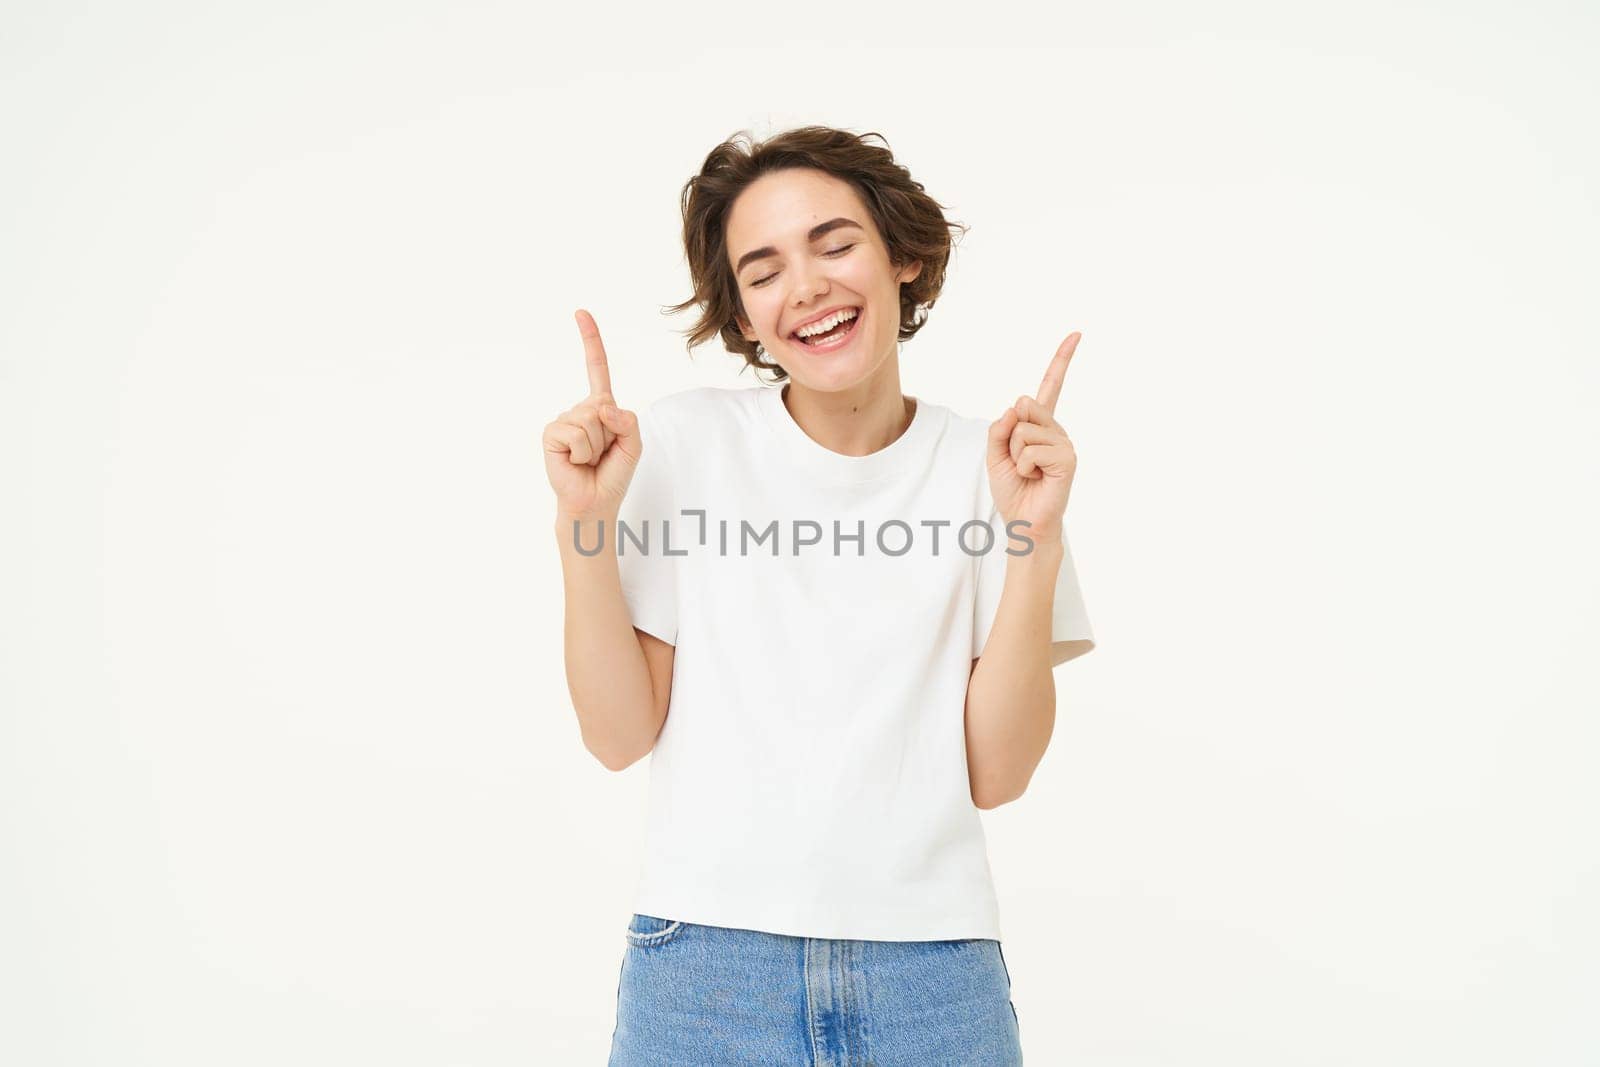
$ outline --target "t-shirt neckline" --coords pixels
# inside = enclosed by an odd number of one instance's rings
[[[917,466],[915,460],[926,452],[925,446],[937,429],[937,414],[929,403],[918,397],[910,397],[915,403],[911,423],[895,440],[881,449],[863,456],[850,456],[835,452],[811,438],[796,422],[784,403],[782,394],[788,383],[759,388],[758,400],[766,423],[787,449],[794,461],[810,473],[836,483],[857,483],[869,481]]]

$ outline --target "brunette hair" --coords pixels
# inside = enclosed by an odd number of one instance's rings
[[[736,278],[729,263],[725,237],[726,218],[736,197],[760,175],[789,168],[814,168],[850,183],[863,200],[897,270],[920,259],[922,267],[916,278],[901,285],[899,340],[909,340],[920,330],[941,291],[955,238],[970,228],[947,220],[941,207],[893,156],[882,136],[808,124],[754,143],[744,129],[714,148],[682,191],[683,239],[694,295],[663,310],[673,314],[698,305],[701,316],[685,333],[689,350],[720,333],[727,350],[741,356],[750,367],[772,373],[774,384],[788,379],[781,367],[762,358],[762,345],[743,338],[738,319],[747,317]],[[867,143],[875,137],[883,146]]]

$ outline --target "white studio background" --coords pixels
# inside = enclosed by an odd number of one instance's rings
[[[1056,672],[1061,708],[1051,749],[1023,800],[985,815],[1028,1062],[1103,1065],[1578,1065],[1600,1061],[1596,678],[1597,408],[1596,12],[1580,4],[1449,4],[1084,6],[1040,22],[962,5],[880,13],[745,7],[545,13],[514,4],[13,5],[3,14],[0,377],[0,1061],[16,1065],[601,1064],[607,1050],[643,827],[648,760],[613,775],[583,751],[564,680],[560,568],[538,436],[587,390],[574,308],[598,319],[625,407],[700,384],[754,385],[716,345],[688,354],[662,306],[687,297],[677,195],[712,146],[741,128],[760,136],[809,121],[879,132],[953,217],[971,226],[928,327],[903,349],[906,391],[990,419],[1038,381],[1062,337],[1084,332],[1059,409],[1081,455],[1068,526],[1100,648]]]

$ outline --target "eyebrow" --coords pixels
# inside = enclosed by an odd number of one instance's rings
[[[853,220],[845,217],[838,217],[813,227],[807,234],[807,242],[813,242],[830,232],[844,226],[851,226],[862,229],[860,225]],[[749,262],[778,255],[778,250],[772,246],[765,246],[742,255],[735,266],[735,274],[739,273]]]

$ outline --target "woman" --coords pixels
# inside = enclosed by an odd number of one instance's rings
[[[647,850],[622,964],[611,1064],[1011,1064],[1022,1058],[979,812],[1019,797],[1043,754],[1055,717],[1052,667],[1094,647],[1062,523],[1076,456],[1053,411],[1078,335],[1069,336],[1050,363],[1037,397],[1022,396],[992,424],[900,392],[899,347],[919,331],[942,286],[956,226],[873,136],[807,126],[752,145],[735,139],[718,146],[683,192],[684,240],[696,293],[672,310],[700,307],[689,348],[713,336],[783,387],[695,388],[659,399],[638,416],[617,406],[599,333],[586,311],[576,314],[586,350],[591,395],[548,425],[543,436],[566,584],[566,671],[585,746],[615,771],[652,753]]]

